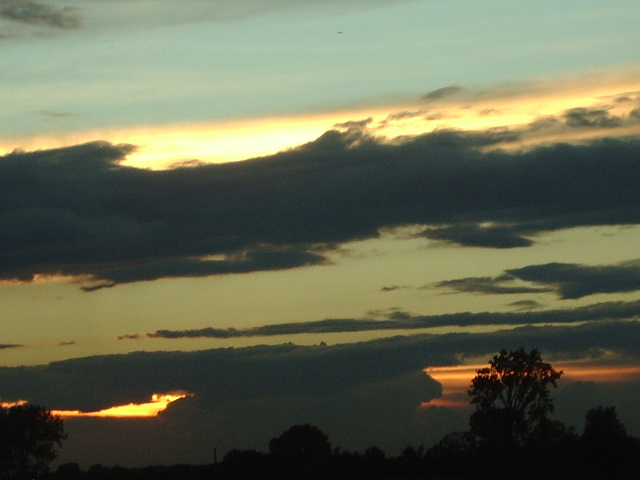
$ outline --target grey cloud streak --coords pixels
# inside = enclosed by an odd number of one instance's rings
[[[554,291],[550,288],[544,287],[518,286],[507,284],[515,278],[510,275],[503,275],[497,278],[491,277],[470,277],[459,279],[441,281],[434,284],[438,288],[448,288],[460,292],[487,294],[510,294],[533,293],[541,293]]]
[[[437,100],[454,95],[464,90],[458,86],[452,85],[444,87],[431,91],[426,94],[422,96],[422,99],[427,100]]]
[[[442,281],[435,284],[436,288],[447,288],[462,292],[486,294],[501,294],[555,292],[562,299],[576,299],[599,293],[622,293],[640,290],[640,260],[633,260],[614,265],[598,265],[594,266],[553,262],[545,264],[531,265],[519,268],[506,270],[503,274],[497,277],[472,277]],[[533,283],[533,287],[513,284],[516,280],[520,280]]]
[[[499,248],[506,248],[527,247],[533,245],[534,241],[522,235],[533,235],[536,233],[535,229],[520,228],[511,226],[483,226],[476,224],[460,224],[427,228],[423,233],[424,237],[435,240],[444,240],[464,246]]]
[[[259,326],[245,329],[227,328],[212,328],[173,330],[165,329],[143,334],[138,333],[118,336],[119,340],[137,340],[147,338],[181,339],[188,338],[228,338],[307,334],[339,333],[369,331],[400,330],[411,330],[441,327],[461,327],[495,325],[515,325],[562,324],[599,321],[604,322],[625,319],[632,319],[640,317],[640,301],[634,302],[611,302],[599,303],[576,308],[540,311],[494,312],[471,313],[467,312],[436,315],[411,315],[405,312],[392,312],[386,314],[387,318],[382,320],[364,318],[360,319],[329,319],[306,322],[298,322]]]
[[[136,281],[175,276],[195,276],[291,268],[327,263],[326,252],[344,242],[377,237],[381,228],[425,224],[424,237],[473,246],[509,248],[529,246],[537,233],[578,226],[639,224],[640,202],[637,187],[640,182],[639,138],[597,140],[583,145],[558,144],[522,152],[480,150],[519,138],[516,132],[461,133],[457,132],[435,132],[391,144],[382,142],[355,128],[342,132],[330,130],[313,142],[267,157],[220,165],[199,165],[160,171],[134,169],[122,163],[136,147],[99,142],[34,152],[17,151],[0,158],[0,278],[28,281],[36,274],[60,274],[90,277],[86,291]]]
[[[76,14],[76,9],[68,7],[56,8],[47,4],[30,0],[0,0],[0,18],[25,24],[43,26],[62,29],[70,29],[79,27],[81,23],[79,18]]]
[[[578,264],[552,263],[537,265],[533,265],[517,269],[507,270],[508,273],[520,279],[537,283],[552,285],[563,299],[574,299],[598,293],[616,293],[640,290],[640,260],[614,265],[591,266]]]
[[[143,281],[169,277],[194,277],[214,275],[276,270],[324,264],[328,263],[322,255],[309,251],[294,248],[266,249],[257,248],[253,251],[245,252],[235,257],[215,260],[192,259],[188,258],[177,260],[163,260],[145,264],[111,268],[102,276],[104,280],[80,287],[86,291],[92,291],[112,287],[120,283]]]

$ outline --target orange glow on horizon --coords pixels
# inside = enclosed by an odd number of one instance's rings
[[[28,403],[26,400],[17,400],[19,401],[7,402],[0,402],[0,407],[3,408],[10,408],[12,407],[24,405]]]
[[[486,365],[458,365],[456,366],[430,367],[425,369],[424,372],[442,385],[442,396],[421,404],[420,408],[438,407],[455,408],[469,408],[469,401],[460,399],[466,392],[477,370],[484,367]]]
[[[127,418],[154,417],[168,408],[169,404],[176,401],[190,396],[190,394],[184,393],[173,393],[171,394],[153,394],[150,402],[140,404],[130,403],[126,405],[115,406],[98,411],[90,412],[84,412],[77,410],[53,410],[52,413],[63,417],[96,417]]]
[[[465,395],[478,369],[485,368],[487,364],[478,364],[474,365],[462,365],[425,368],[424,372],[442,385],[442,396],[427,402],[422,402],[421,407],[434,407],[465,408],[469,407],[469,402],[461,400]],[[559,382],[570,382],[591,381],[603,383],[609,383],[633,381],[640,379],[640,366],[636,365],[624,366],[590,364],[584,361],[577,361],[552,365],[557,370],[562,370],[564,374]]]
[[[587,364],[582,364],[580,362],[560,364],[554,368],[564,371],[563,379],[566,381],[593,381],[605,383],[632,381],[640,379],[640,366],[591,365]]]

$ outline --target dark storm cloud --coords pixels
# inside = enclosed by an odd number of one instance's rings
[[[67,29],[76,28],[80,26],[80,20],[76,13],[76,9],[67,7],[61,8],[56,8],[44,3],[28,0],[0,0],[0,18],[7,20],[33,25],[45,26],[54,28]]]
[[[589,266],[588,265],[559,263],[552,263],[528,266],[523,268],[507,270],[508,273],[522,280],[551,286],[563,299],[575,299],[599,293],[619,293],[640,290],[640,260],[613,265]]]
[[[468,312],[436,315],[412,315],[406,312],[398,311],[379,313],[374,316],[384,318],[338,319],[329,319],[306,322],[296,322],[261,326],[242,329],[230,328],[210,328],[174,330],[160,330],[144,334],[138,333],[118,336],[119,340],[137,340],[147,338],[181,339],[188,338],[216,338],[259,337],[284,335],[335,333],[394,330],[411,330],[441,327],[462,327],[496,325],[519,325],[554,324],[633,319],[640,315],[640,301],[635,302],[605,302],[572,309],[563,309],[532,312],[520,310],[516,312],[490,312],[472,313]],[[521,303],[513,306],[522,307]],[[528,303],[526,307],[533,306]]]
[[[487,294],[533,293],[550,292],[555,292],[563,299],[575,299],[599,293],[622,293],[640,290],[640,261],[636,260],[613,265],[592,266],[577,264],[555,263],[532,265],[515,269],[508,269],[501,275],[497,277],[470,277],[437,282],[434,286],[438,288],[448,288],[460,292]],[[517,280],[534,283],[535,286],[516,284]]]
[[[17,151],[0,158],[0,278],[28,281],[36,274],[62,274],[88,277],[87,290],[161,277],[204,275],[287,268],[324,263],[327,250],[347,241],[377,237],[380,229],[419,224],[425,225],[423,236],[467,245],[508,248],[529,246],[537,233],[576,226],[637,224],[640,220],[638,185],[640,181],[640,139],[603,140],[581,145],[560,144],[521,152],[480,150],[517,139],[517,134],[505,130],[483,133],[435,132],[392,144],[379,142],[362,131],[350,129],[346,132],[330,131],[308,144],[268,157],[222,165],[198,165],[162,171],[134,169],[121,163],[135,147],[98,142],[57,149],[28,152]]]

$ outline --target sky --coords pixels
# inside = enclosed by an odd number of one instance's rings
[[[233,448],[267,450],[269,441],[293,424],[310,423],[322,428],[334,446],[360,451],[374,445],[395,456],[408,444],[430,446],[448,432],[466,429],[470,409],[466,390],[474,375],[500,349],[534,348],[564,373],[554,394],[555,418],[581,431],[588,408],[613,405],[630,434],[640,435],[640,39],[637,0],[500,1],[256,0],[247,3],[218,0],[0,0],[0,403],[34,402],[62,415],[68,435],[57,462],[133,466],[179,463],[210,463]]]

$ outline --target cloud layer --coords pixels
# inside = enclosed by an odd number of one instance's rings
[[[615,265],[605,265],[591,266],[578,264],[554,263],[531,265],[515,269],[506,270],[503,274],[497,277],[471,277],[438,282],[434,286],[452,289],[458,291],[485,294],[502,294],[556,292],[561,299],[576,299],[599,293],[621,293],[640,290],[640,261],[634,260]],[[517,280],[534,283],[532,286],[516,284]]]
[[[127,334],[119,336],[119,340],[136,340],[148,338],[178,339],[183,338],[218,338],[253,337],[285,335],[336,333],[367,331],[402,330],[413,330],[443,327],[513,326],[522,325],[570,324],[585,322],[604,322],[625,319],[632,319],[640,316],[640,301],[634,302],[606,302],[570,309],[535,311],[469,313],[465,312],[436,315],[413,315],[400,311],[394,311],[385,315],[386,319],[381,320],[365,318],[357,319],[328,319],[316,321],[275,324],[242,329],[230,328],[212,328],[170,330],[166,329],[148,333]],[[525,306],[531,306],[528,302]]]
[[[80,20],[76,13],[76,9],[68,7],[57,8],[45,3],[38,2],[30,0],[0,0],[0,18],[2,19],[29,25],[43,26],[60,29],[70,29],[80,27]]]
[[[0,158],[1,187],[0,236],[0,279],[28,281],[38,275],[70,275],[85,279],[84,289],[91,290],[129,282],[176,276],[198,276],[290,268],[326,263],[326,251],[346,241],[377,237],[380,229],[423,224],[423,237],[475,247],[510,248],[530,246],[539,232],[582,226],[637,224],[640,220],[637,186],[640,182],[637,153],[640,148],[640,140],[632,138],[598,140],[579,145],[559,144],[522,151],[508,151],[494,148],[519,138],[517,132],[462,132],[440,131],[390,143],[377,139],[360,128],[348,128],[344,131],[330,130],[313,142],[271,156],[232,164],[190,166],[161,171],[134,169],[122,163],[136,147],[97,142],[57,149],[28,152],[17,151]],[[531,269],[519,274],[535,275]]]

